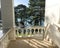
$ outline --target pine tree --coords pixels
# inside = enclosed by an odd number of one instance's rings
[[[45,11],[45,0],[29,0],[29,4],[30,12],[31,16],[33,16],[33,19],[35,23],[33,24],[38,25],[40,25],[38,24],[42,25],[42,21],[44,21],[44,19],[45,15],[44,17]],[[40,22],[40,23],[39,24],[39,22]]]

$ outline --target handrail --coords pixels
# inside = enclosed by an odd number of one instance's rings
[[[47,24],[46,28],[45,26],[45,33],[44,38],[46,38],[48,34],[48,31],[50,24]]]
[[[45,39],[48,33],[48,31],[50,24],[48,24],[45,28]],[[54,23],[55,26],[59,28],[60,28],[60,24]]]
[[[0,40],[1,41],[9,34],[12,29],[13,28],[9,29],[6,33],[6,34],[3,35]]]
[[[46,36],[48,35],[49,36],[49,40],[50,38],[54,43],[55,44],[59,47],[60,47],[60,35],[59,37],[60,33],[58,30],[59,27],[60,29],[60,25],[55,23],[54,24],[50,24],[49,29],[49,31],[47,35]]]
[[[45,36],[45,37],[49,36],[48,40],[49,39],[50,40],[51,38],[51,42],[54,44],[51,45],[56,44],[59,48],[60,46],[60,38],[59,40],[60,35],[59,37],[60,31],[59,33],[58,28],[60,28],[60,25],[55,23],[54,24],[50,24],[50,25],[46,27]],[[48,33],[47,35],[47,31],[48,29]],[[55,27],[56,27],[56,28],[55,29]],[[54,42],[55,43],[53,43],[53,42]]]
[[[48,33],[49,28],[51,24],[47,24],[45,28],[45,38]],[[59,24],[54,23],[54,24],[56,27],[60,27]]]
[[[54,23],[54,25],[60,28],[60,24]]]
[[[10,36],[9,35],[13,29],[12,28],[8,30],[0,39],[0,48],[7,48],[8,45],[10,41],[10,37],[9,39]]]

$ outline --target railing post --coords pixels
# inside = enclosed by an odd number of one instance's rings
[[[7,48],[7,44],[8,45],[10,40],[9,39],[8,34],[0,39],[3,39],[1,40],[0,41],[0,48]]]
[[[9,33],[9,35],[8,35],[10,40],[16,40],[16,35],[15,28],[12,28]]]

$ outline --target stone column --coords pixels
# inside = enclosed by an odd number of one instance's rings
[[[14,27],[15,26],[14,7],[13,7],[13,0],[1,0],[1,15],[2,15],[3,30],[4,32],[7,32],[10,28],[13,28],[14,29],[14,31],[12,31],[12,34],[14,33],[15,30],[15,27]],[[14,34],[13,37],[14,37]],[[11,35],[12,36],[12,35]]]
[[[59,8],[59,23],[58,23],[60,27],[60,8]],[[60,32],[60,28],[58,28],[59,31]],[[59,6],[60,7],[60,6]]]

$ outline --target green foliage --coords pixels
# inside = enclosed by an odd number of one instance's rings
[[[15,19],[16,25],[18,25],[17,20],[17,18],[20,18],[22,22],[26,22],[25,21],[32,25],[32,22],[34,22],[34,25],[38,25],[39,22],[41,22],[41,20],[44,20],[44,16],[45,8],[45,0],[29,0],[29,7],[27,7],[24,5],[22,5],[22,4],[15,7]],[[34,7],[37,6],[37,8]],[[38,14],[35,13],[38,12]],[[40,8],[39,9],[39,7],[40,7]],[[41,9],[43,10],[40,10]],[[29,20],[31,21],[28,21]]]
[[[17,5],[19,6],[15,7],[15,18],[16,26],[17,24],[18,26],[17,21],[18,23],[17,18],[20,18],[22,22],[24,19],[24,17],[25,19],[27,15],[26,14],[26,9],[27,7],[26,6],[21,4],[22,5]]]
[[[39,20],[44,20],[44,16],[45,8],[45,0],[29,0],[29,4],[30,12],[31,16],[33,16],[33,19],[32,19],[35,23],[33,24],[37,25],[39,24],[37,23],[42,22]],[[37,11],[38,14],[36,14]],[[36,7],[36,8],[35,9],[35,7]],[[41,8],[38,8],[39,7]],[[40,10],[41,9],[43,10]]]

